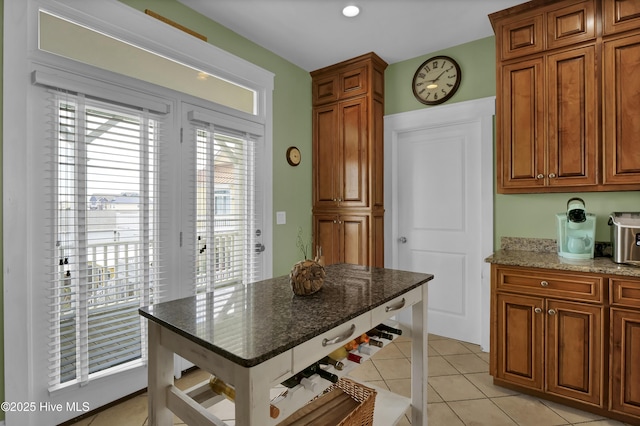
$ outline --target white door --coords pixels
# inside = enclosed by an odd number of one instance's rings
[[[395,170],[392,191],[394,192],[392,238],[387,240],[386,245],[394,246],[392,259],[396,268],[434,274],[434,280],[429,283],[428,328],[430,333],[479,344],[483,341],[483,309],[488,313],[488,304],[483,308],[483,260],[486,255],[482,242],[488,239],[492,246],[492,232],[487,234],[487,222],[486,203],[491,204],[491,194],[484,192],[483,183],[487,180],[482,170],[492,167],[491,155],[483,168],[483,157],[487,161],[482,148],[483,120],[474,119],[447,123],[437,120],[433,123],[425,122],[417,127],[396,132],[393,142],[392,166]],[[453,106],[447,106],[448,117],[458,117]]]

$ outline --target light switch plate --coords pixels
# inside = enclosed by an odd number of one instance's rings
[[[280,225],[285,224],[286,224],[286,211],[278,211],[280,212],[276,212],[276,224]]]

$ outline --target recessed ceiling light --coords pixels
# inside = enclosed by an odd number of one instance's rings
[[[349,5],[344,8],[342,12],[345,17],[350,17],[348,18],[354,17],[358,15],[360,11],[358,7],[354,5]]]

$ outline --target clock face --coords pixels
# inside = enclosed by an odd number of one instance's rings
[[[442,103],[452,97],[459,87],[461,79],[461,71],[459,66],[456,61],[449,57],[445,56],[437,56],[429,59],[419,66],[413,78],[412,88],[416,99],[422,103],[429,105],[434,105]]]
[[[300,150],[296,147],[289,147],[286,154],[286,158],[288,162],[291,166],[296,166],[300,164],[301,160],[301,155]]]

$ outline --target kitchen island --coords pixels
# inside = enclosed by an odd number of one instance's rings
[[[427,283],[434,275],[343,264],[326,266],[326,279],[321,290],[310,296],[295,296],[291,290],[288,277],[284,276],[245,285],[231,286],[218,291],[154,305],[140,309],[140,314],[148,319],[148,363],[149,425],[173,425],[173,412],[188,424],[223,425],[222,421],[196,402],[187,392],[183,392],[174,386],[174,353],[179,355],[235,387],[235,424],[239,426],[276,425],[299,407],[281,404],[277,418],[270,418],[270,389],[327,355],[346,343],[396,314],[400,309],[412,307],[412,377],[411,416],[413,425],[426,425],[427,365],[427,334],[426,329]]]

